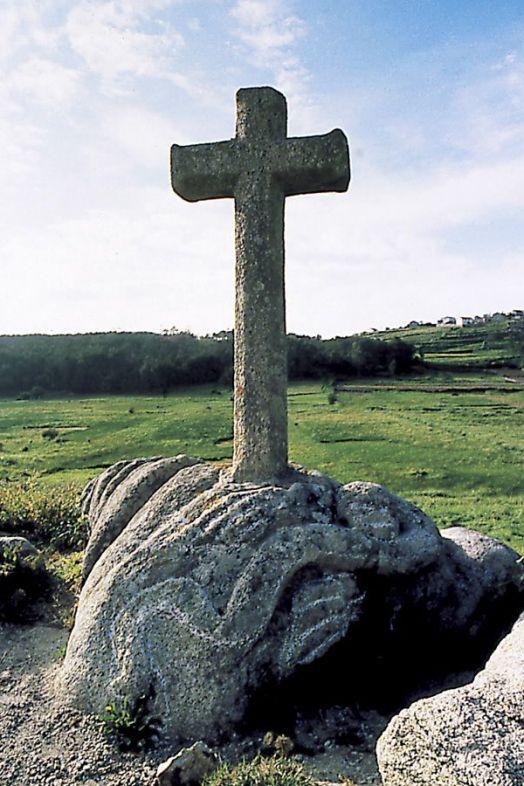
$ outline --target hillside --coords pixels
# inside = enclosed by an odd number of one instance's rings
[[[419,355],[429,366],[438,370],[471,370],[494,369],[507,367],[513,369],[522,368],[524,361],[524,320],[513,320],[506,318],[499,321],[493,321],[483,324],[460,327],[452,326],[423,326],[374,331],[371,337],[386,340],[397,338],[414,345]]]

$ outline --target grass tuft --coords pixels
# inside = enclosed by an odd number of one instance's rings
[[[258,756],[251,761],[243,761],[236,765],[223,764],[213,773],[204,779],[202,786],[314,786],[314,780],[306,771],[303,765],[296,761],[278,756],[267,758]]]

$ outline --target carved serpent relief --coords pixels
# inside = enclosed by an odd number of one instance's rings
[[[265,486],[232,483],[226,475],[207,465],[179,457],[120,466],[107,472],[89,492],[87,502],[92,523],[92,542],[107,544],[94,563],[83,590],[62,673],[67,691],[80,706],[96,711],[118,697],[138,695],[154,683],[156,695],[155,713],[161,717],[168,736],[214,738],[230,729],[243,717],[250,694],[269,675],[278,681],[327,652],[359,618],[363,595],[354,574],[361,570],[387,570],[389,554],[397,567],[408,559],[401,543],[409,541],[412,565],[433,559],[440,539],[432,522],[418,510],[370,483],[344,487],[320,475],[296,472],[285,485]],[[414,537],[422,548],[412,550]]]

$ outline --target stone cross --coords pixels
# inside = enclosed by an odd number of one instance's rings
[[[177,194],[189,201],[230,197],[235,199],[236,274],[235,279],[234,436],[233,479],[238,482],[267,480],[285,474],[288,468],[287,404],[287,365],[284,275],[284,205],[286,196],[319,192],[347,190],[350,176],[348,144],[344,133],[338,129],[322,136],[287,138],[287,110],[285,96],[270,87],[241,89],[237,93],[236,138],[226,141],[185,146],[173,145],[171,151],[172,187]],[[312,292],[311,307],[315,306]]]

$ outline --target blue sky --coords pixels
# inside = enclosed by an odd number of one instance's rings
[[[315,134],[341,126],[350,138],[353,176],[349,193],[289,198],[286,208],[287,299],[289,331],[329,336],[435,318],[524,307],[524,6],[521,0],[389,0],[0,0],[0,33],[1,281],[0,333],[186,329],[202,334],[233,326],[233,205],[228,201],[186,204],[170,191],[169,144],[221,140],[234,134],[234,95],[237,87],[270,84],[287,94],[290,134]]]

